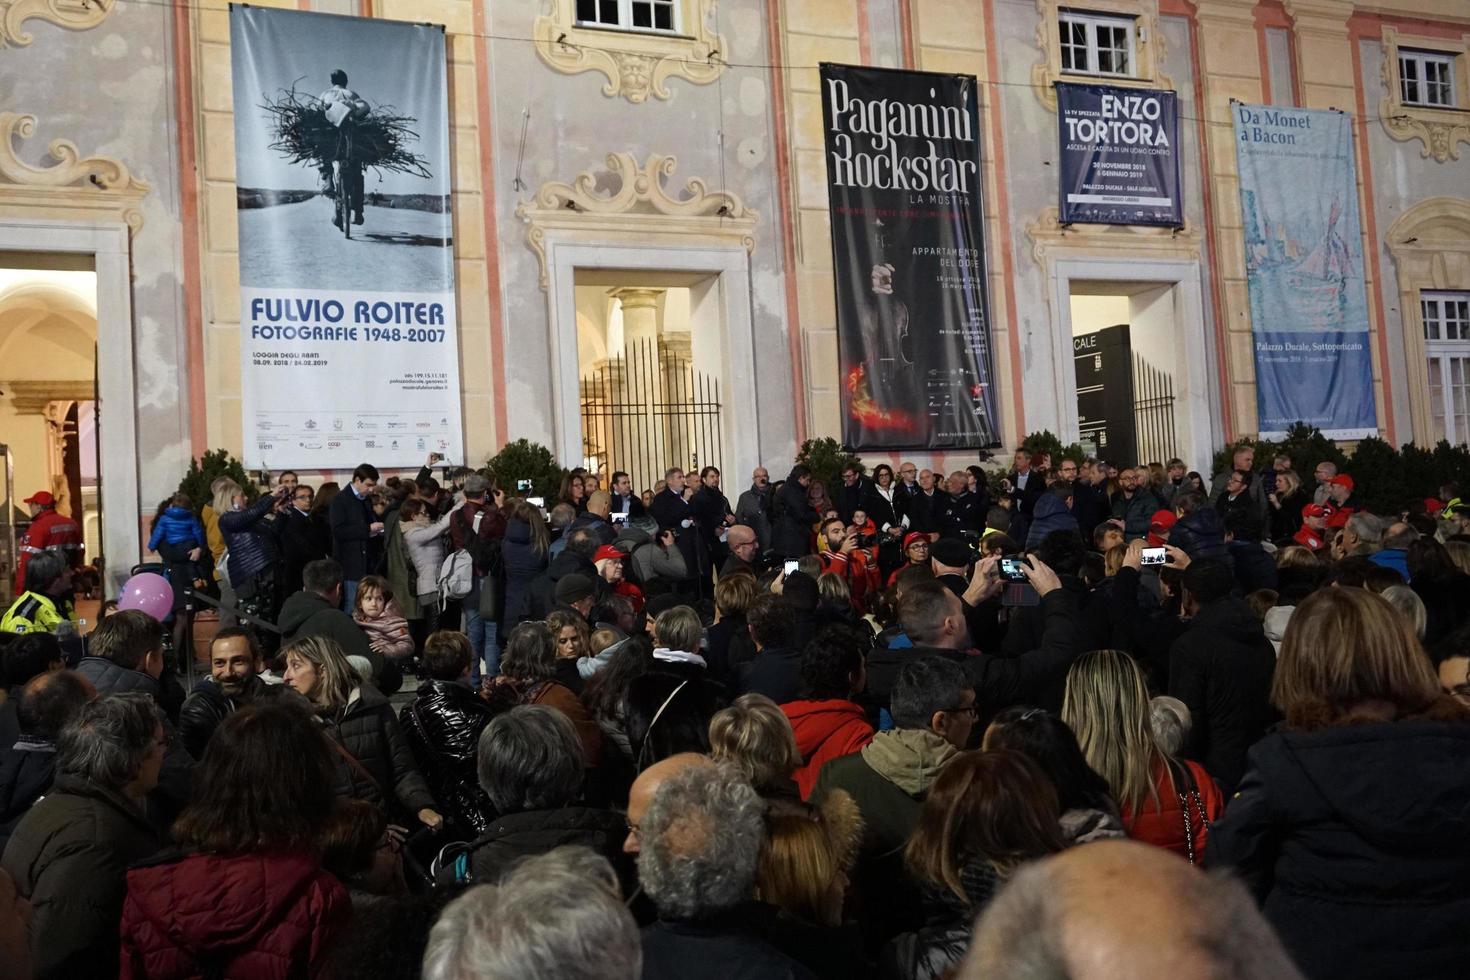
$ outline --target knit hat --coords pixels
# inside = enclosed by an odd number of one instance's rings
[[[571,605],[575,603],[593,597],[595,585],[592,579],[585,575],[578,573],[571,573],[558,580],[555,588],[554,597],[557,604],[562,605]]]
[[[1160,547],[1166,543],[1166,539],[1160,534],[1170,531],[1177,522],[1177,517],[1172,511],[1161,509],[1153,514],[1150,520],[1149,532],[1147,536],[1148,544],[1153,547]]]
[[[943,538],[931,544],[930,551],[931,557],[942,565],[951,567],[964,568],[975,559],[975,553],[964,541],[954,538]]]

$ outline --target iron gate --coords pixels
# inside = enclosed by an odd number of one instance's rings
[[[605,478],[618,470],[629,473],[636,493],[653,487],[669,466],[680,466],[695,472],[704,465],[722,466],[723,423],[719,379],[695,370],[689,361],[662,352],[655,340],[633,341],[580,380],[581,421],[584,456],[595,459]]]
[[[1166,372],[1149,364],[1144,358],[1135,352],[1133,356],[1133,382],[1136,447],[1136,463],[1165,462],[1177,455],[1175,445],[1174,404],[1175,399],[1172,376]]]

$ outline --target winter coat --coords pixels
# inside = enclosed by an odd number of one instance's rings
[[[2,853],[16,827],[35,803],[50,790],[54,779],[56,749],[53,743],[34,737],[22,736],[0,752],[0,853]]]
[[[735,512],[738,523],[749,527],[756,533],[759,552],[763,553],[771,547],[772,539],[772,527],[770,515],[772,497],[768,487],[765,492],[757,491],[753,486],[738,496]]]
[[[834,759],[860,751],[874,738],[874,731],[862,706],[846,699],[791,701],[781,706],[791,724],[803,764],[793,773],[803,800],[810,796],[825,765]]]
[[[1120,491],[1112,500],[1112,517],[1123,521],[1125,538],[1129,541],[1146,536],[1149,531],[1152,515],[1163,508],[1163,504],[1152,490],[1147,488],[1136,489],[1131,498]]]
[[[443,815],[465,829],[477,833],[485,833],[495,809],[479,784],[476,763],[479,736],[496,712],[468,686],[454,681],[430,680],[420,686],[413,701],[402,708],[399,719],[404,736],[435,800],[440,803]]]
[[[1191,798],[1188,803],[1189,836],[1185,830],[1186,813],[1179,800],[1178,791],[1166,766],[1157,767],[1154,776],[1154,789],[1157,795],[1157,802],[1147,793],[1140,802],[1140,809],[1136,812],[1124,803],[1122,815],[1124,824],[1131,838],[1170,850],[1183,857],[1188,858],[1191,836],[1197,863],[1201,863],[1209,835],[1209,824],[1218,819],[1225,806],[1225,798],[1207,771],[1196,762],[1184,760],[1175,765],[1187,766],[1197,788],[1204,807],[1203,815]]]
[[[202,524],[189,508],[171,506],[160,514],[151,534],[148,544],[148,551],[157,551],[160,543],[165,542],[175,547],[191,549],[196,547],[204,548],[206,544],[206,535]]]
[[[584,513],[573,520],[566,530],[567,534],[579,529],[586,528],[594,535],[599,546],[611,545],[616,537],[616,530],[600,516],[590,513]]]
[[[1279,579],[1273,556],[1259,542],[1247,540],[1231,540],[1226,546],[1233,568],[1237,585],[1244,595],[1259,589],[1276,589]]]
[[[335,791],[340,796],[362,799],[387,808],[391,814],[395,803],[410,815],[426,808],[435,808],[436,804],[414,762],[414,758],[387,698],[369,684],[354,689],[346,706],[324,719],[328,735],[340,750],[336,752]]]
[[[329,950],[351,920],[351,906],[346,888],[322,867],[316,855],[282,852],[253,852],[239,855],[193,854],[151,863],[128,872],[128,894],[122,915],[121,980],[184,980],[212,976],[274,980],[325,977]]]
[[[348,484],[332,499],[328,507],[333,557],[342,565],[344,582],[358,581],[370,572],[374,564],[370,558],[373,543],[370,527],[376,520],[368,500],[359,498],[352,486]]]
[[[766,939],[750,906],[742,906],[698,922],[658,921],[642,930],[643,960],[642,980],[685,980],[695,976],[701,980],[815,980],[814,975],[803,965],[780,951]]]
[[[794,479],[788,479],[779,490],[773,503],[774,514],[771,541],[771,551],[785,558],[798,558],[811,552],[811,528],[821,517],[808,501],[807,490]]]
[[[383,667],[383,656],[372,648],[367,636],[349,614],[336,607],[317,593],[303,590],[290,596],[283,604],[277,620],[282,632],[283,645],[288,645],[297,639],[310,636],[321,636],[336,642],[347,656],[362,656],[372,665],[375,676]]]
[[[575,573],[584,575],[592,579],[595,584],[602,581],[593,562],[584,556],[568,549],[563,551],[550,561],[544,573],[530,583],[529,594],[529,610],[527,619],[544,619],[557,605],[555,601],[555,588],[558,581],[564,576]]]
[[[906,497],[905,512],[908,519],[910,531],[926,533],[940,533],[942,526],[942,517],[948,502],[948,496],[944,491],[936,489],[932,494],[926,493],[921,489]]]
[[[1035,549],[1047,535],[1056,531],[1066,531],[1079,532],[1078,522],[1064,501],[1049,492],[1038,500],[1034,508],[1033,515],[1024,544],[1026,550]]]
[[[887,946],[880,961],[880,975],[887,980],[945,980],[958,965],[968,950],[975,921],[1001,886],[1002,881],[992,865],[982,858],[973,858],[960,869],[960,879],[968,900],[961,898],[948,888],[927,881],[922,884],[923,927],[917,931],[900,935]]]
[[[773,648],[760,649],[754,659],[743,665],[736,673],[737,680],[736,687],[740,694],[752,693],[763,694],[779,705],[800,698],[804,685],[801,674],[802,652],[801,647],[787,648]]]
[[[184,702],[179,713],[178,731],[179,739],[191,757],[197,760],[202,758],[208,742],[221,722],[239,707],[257,697],[267,684],[258,676],[252,674],[240,696],[232,698],[225,695],[210,676],[202,680]]]
[[[383,613],[376,619],[369,619],[359,613],[353,616],[353,620],[366,636],[370,647],[376,653],[399,660],[412,657],[415,650],[415,644],[410,634],[407,621],[400,611],[396,596],[386,606]]]
[[[434,523],[422,523],[412,522],[401,525],[406,546],[416,574],[415,591],[420,596],[438,593],[438,578],[447,554],[446,532],[454,512],[450,511]]]
[[[621,850],[628,833],[627,820],[617,812],[580,806],[567,806],[561,808],[510,813],[495,817],[478,839],[441,861],[441,883],[495,883],[514,865],[524,858],[540,855],[561,846],[578,845],[587,847],[606,858],[612,864],[625,888],[635,883],[632,859]]]
[[[677,546],[666,548],[656,542],[639,545],[632,554],[631,561],[634,572],[639,582],[646,584],[657,581],[670,582],[681,582],[690,578],[690,567],[685,562],[684,556]]]
[[[980,492],[963,491],[958,495],[949,495],[940,511],[938,530],[942,537],[953,538],[963,538],[966,532],[974,533],[976,540],[986,525],[986,518],[989,507],[989,492],[982,487]]]
[[[505,636],[530,614],[530,595],[532,584],[548,568],[548,555],[533,546],[530,524],[512,517],[507,523],[502,549],[505,587],[505,602],[501,636]]]
[[[1184,702],[1191,712],[1192,722],[1189,744],[1184,754],[1201,762],[1207,771],[1217,778],[1224,793],[1229,794],[1245,773],[1247,751],[1280,717],[1269,701],[1276,659],[1275,651],[1260,622],[1241,599],[1226,597],[1203,606],[1171,646],[1168,693]]]
[[[237,591],[274,566],[278,554],[275,529],[265,519],[277,500],[272,495],[265,495],[245,509],[227,512],[218,516],[218,525],[228,552],[227,568],[231,586]]]
[[[312,519],[310,515],[292,507],[280,517],[279,541],[283,562],[285,580],[283,584],[283,591],[288,595],[302,588],[304,567],[311,562],[328,557],[331,552],[330,536],[322,524]]]
[[[18,893],[28,899],[32,907],[30,930],[34,978],[68,979],[118,976],[119,922],[126,891],[125,872],[130,865],[157,852],[163,841],[147,820],[142,806],[116,791],[70,775],[57,775],[52,792],[30,809],[14,831],[0,863],[15,881]]]
[[[1369,560],[1376,565],[1396,571],[1401,575],[1406,584],[1410,581],[1406,558],[1406,550],[1398,548],[1384,548],[1369,556]]]
[[[960,665],[977,690],[977,707],[983,723],[1005,708],[1017,704],[1036,704],[1046,693],[1062,686],[1073,661],[1088,648],[1080,604],[1080,596],[1067,588],[1058,588],[1041,598],[1040,605],[1022,611],[1039,614],[1040,631],[1034,648],[1022,650],[1013,655],[1001,656],[983,652],[964,658]],[[1017,629],[1014,619],[1010,630]]]
[[[382,564],[382,573],[388,582],[400,615],[406,620],[420,621],[424,615],[418,601],[418,573],[407,544],[403,526],[396,508],[387,515],[384,538],[384,558]]]
[[[544,704],[559,711],[571,721],[582,743],[588,767],[600,765],[603,749],[601,728],[588,712],[580,698],[571,688],[557,680],[528,681],[510,678],[503,673],[492,679],[486,698],[496,708],[527,704]],[[570,666],[573,673],[577,673],[574,662]]]
[[[846,523],[852,523],[854,513],[860,510],[865,512],[878,530],[884,530],[896,522],[892,505],[887,497],[883,496],[871,479],[861,475],[851,487],[845,484],[839,485],[833,495],[833,502],[839,516]]]
[[[1180,518],[1170,532],[1169,543],[1185,552],[1192,561],[1215,559],[1229,560],[1229,553],[1224,540],[1224,530],[1219,513],[1206,505]]]
[[[1445,699],[1431,708],[1428,719],[1342,725],[1313,731],[1283,730],[1270,734],[1251,749],[1249,770],[1227,812],[1210,834],[1209,866],[1231,866],[1262,902],[1264,913],[1306,977],[1346,980],[1388,977],[1441,978],[1464,977],[1470,957],[1470,772],[1470,724],[1463,708]]]

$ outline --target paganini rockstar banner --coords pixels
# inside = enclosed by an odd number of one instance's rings
[[[1301,421],[1318,427],[1331,439],[1354,439],[1377,434],[1369,330],[1351,119],[1340,112],[1259,105],[1233,105],[1244,231],[1246,273],[1252,321],[1260,437],[1283,438],[1289,425]]]
[[[450,193],[445,34],[439,27],[232,4],[231,20],[240,278],[243,451],[248,467],[348,469],[365,460],[389,467],[418,466],[431,451],[457,463],[463,457]]]
[[[821,79],[834,263],[844,442],[856,449],[961,449],[999,445],[992,367],[980,173],[980,125],[975,77],[823,64]]]

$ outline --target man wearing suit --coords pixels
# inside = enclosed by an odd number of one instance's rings
[[[908,499],[906,506],[910,531],[923,533],[928,536],[931,542],[937,540],[942,527],[942,516],[948,501],[948,495],[937,488],[937,477],[931,470],[925,469],[919,472],[918,491]]]
[[[699,472],[701,485],[692,496],[690,503],[711,567],[716,568],[722,565],[728,553],[721,531],[737,522],[727,498],[720,489],[720,471],[712,466],[707,466]],[[706,579],[701,574],[701,584]]]
[[[372,464],[362,463],[354,470],[349,487],[335,496],[329,507],[329,524],[331,531],[333,556],[342,567],[344,587],[343,597],[347,611],[353,610],[359,580],[366,576],[372,566],[370,558],[379,537],[383,534],[384,526],[373,514],[369,497],[379,479],[379,473]]]
[[[701,535],[696,523],[694,510],[684,496],[685,476],[681,468],[672,467],[666,471],[665,486],[654,498],[648,509],[650,515],[658,524],[660,531],[672,531],[676,537],[676,543],[688,569],[696,582],[702,582],[707,576],[709,565],[707,556],[702,556]]]
[[[626,513],[630,521],[646,517],[646,511],[640,498],[633,490],[630,477],[626,472],[618,471],[613,473],[610,483],[611,489],[611,514]]]
[[[1018,448],[1014,455],[1014,467],[1001,484],[1006,498],[1010,500],[1013,514],[1011,534],[1014,538],[1018,531],[1015,525],[1018,518],[1025,526],[1019,530],[1021,537],[1016,540],[1025,540],[1025,531],[1029,526],[1035,505],[1047,490],[1044,476],[1032,468],[1032,453],[1024,448]]]

